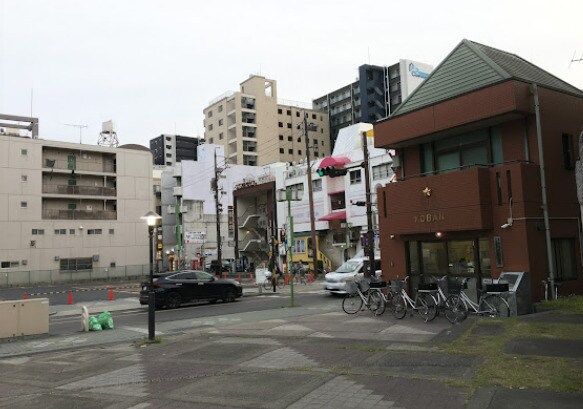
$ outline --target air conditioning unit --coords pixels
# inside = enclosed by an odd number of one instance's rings
[[[86,208],[87,211],[91,211],[93,210],[93,206],[91,205],[87,205]]]
[[[21,262],[23,266],[27,265],[28,264],[28,260],[22,260]]]
[[[399,156],[397,155],[396,155],[392,157],[392,161],[391,168],[397,168],[401,166],[401,161]]]
[[[36,240],[31,240],[30,243],[30,247],[35,247],[36,245]]]
[[[60,256],[54,256],[54,261],[60,261]]]
[[[92,259],[93,259],[94,262],[98,262],[99,260],[99,255],[93,255]]]
[[[296,171],[294,168],[293,170],[289,170],[288,173],[288,177],[295,177],[296,175]]]

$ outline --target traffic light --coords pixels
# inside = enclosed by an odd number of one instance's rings
[[[348,171],[347,169],[340,169],[336,168],[333,166],[329,166],[327,167],[321,168],[317,170],[318,175],[322,177],[323,176],[335,177],[342,176],[346,175]]]

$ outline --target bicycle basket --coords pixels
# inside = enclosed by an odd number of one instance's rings
[[[391,280],[390,283],[390,290],[393,292],[399,292],[403,289],[404,285],[404,281],[402,280]]]
[[[505,292],[509,290],[509,286],[508,283],[500,283],[498,284],[487,284],[486,287],[486,292],[490,293]]]
[[[265,275],[266,278],[271,278],[272,274],[270,271],[265,271],[264,275]]]
[[[418,286],[418,291],[437,291],[437,284],[435,283],[420,283]]]
[[[353,295],[357,293],[357,283],[353,281],[346,281],[345,285],[345,289],[348,294],[352,294]]]

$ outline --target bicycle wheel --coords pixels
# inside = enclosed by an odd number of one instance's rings
[[[368,306],[367,304],[368,309],[376,315],[382,315],[386,309],[385,304],[383,296],[378,291],[374,290],[370,290],[368,297]]]
[[[510,317],[510,309],[509,305],[506,300],[497,294],[489,294],[481,300],[480,305],[480,310],[481,312],[493,317]]]
[[[268,290],[272,288],[272,283],[271,278],[266,278],[264,282],[263,283],[263,288],[266,290]]]
[[[394,317],[398,319],[400,319],[404,318],[407,312],[407,304],[405,300],[402,295],[399,294],[392,297],[391,302],[391,311]]]
[[[433,320],[436,316],[437,311],[435,299],[428,293],[422,293],[418,292],[415,301],[415,310],[417,314],[427,322]]]
[[[342,307],[345,313],[350,314],[356,314],[362,308],[363,302],[358,294],[347,294],[344,298],[342,303]]]
[[[454,324],[462,321],[466,319],[468,314],[468,310],[467,306],[463,300],[459,295],[450,295],[445,302],[445,313],[446,317],[450,323]]]

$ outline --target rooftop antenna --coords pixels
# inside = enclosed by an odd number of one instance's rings
[[[79,143],[82,144],[82,129],[84,128],[88,128],[88,125],[82,124],[64,124],[64,125],[78,128],[79,130],[80,136],[79,134],[80,139]]]
[[[583,53],[580,58],[575,58],[576,52],[575,50],[574,53],[569,65],[569,68],[573,62],[579,62],[583,61]]]
[[[102,130],[99,137],[98,141],[98,145],[100,146],[113,147],[117,147],[119,144],[113,121],[111,120],[102,123]]]

